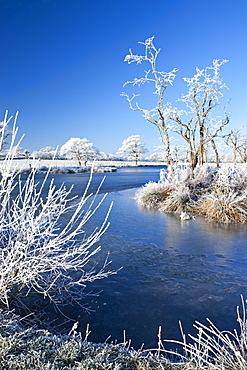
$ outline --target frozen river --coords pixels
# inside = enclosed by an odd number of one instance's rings
[[[132,339],[132,345],[138,349],[143,342],[146,348],[156,347],[158,327],[162,325],[162,335],[164,339],[181,339],[178,322],[182,321],[185,333],[194,333],[192,326],[195,319],[204,323],[207,316],[221,329],[231,330],[238,327],[236,320],[236,306],[241,304],[240,293],[247,297],[247,225],[222,225],[206,221],[202,218],[182,222],[178,216],[163,214],[153,211],[146,211],[138,207],[134,199],[137,188],[150,180],[155,181],[159,179],[159,167],[142,167],[138,168],[121,168],[115,173],[108,173],[101,192],[110,192],[98,213],[90,222],[89,227],[99,226],[112,200],[114,204],[110,217],[111,225],[101,240],[102,250],[98,257],[101,261],[109,250],[112,262],[111,269],[123,267],[118,274],[92,284],[96,291],[103,290],[99,297],[93,297],[88,301],[95,312],[86,314],[73,307],[67,313],[80,321],[80,330],[84,332],[88,322],[91,332],[89,341],[104,342],[109,335],[112,340],[122,341],[124,329],[128,338]],[[89,174],[53,175],[57,184],[64,182],[67,187],[74,183],[73,194],[82,194]],[[95,190],[103,175],[95,173],[91,187]]]

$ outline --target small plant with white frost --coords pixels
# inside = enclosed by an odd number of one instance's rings
[[[48,180],[49,170],[41,183],[36,183],[34,169],[25,181],[17,172],[13,171],[13,145],[17,132],[14,125],[12,142],[8,152],[0,167],[0,303],[0,307],[7,308],[25,306],[25,299],[32,296],[41,296],[60,310],[66,304],[76,303],[85,308],[82,300],[87,294],[85,290],[87,284],[97,279],[104,278],[115,272],[108,270],[107,258],[102,266],[98,267],[93,263],[93,259],[101,248],[98,243],[102,235],[110,225],[107,220],[112,204],[110,207],[101,226],[87,234],[85,230],[86,224],[95,213],[104,200],[105,196],[99,201],[92,194],[88,194],[89,182],[81,199],[77,201],[71,195],[71,189],[67,190],[64,185],[56,187],[53,180]],[[62,221],[66,213],[66,224]],[[4,120],[7,122],[7,115]]]
[[[147,209],[159,207],[160,203],[164,201],[169,195],[171,191],[171,190],[167,185],[160,182],[157,183],[153,182],[149,182],[137,191],[136,196],[136,200],[139,206],[147,208]]]
[[[213,191],[209,193],[202,196],[200,200],[198,209],[199,213],[204,214],[207,219],[219,221],[226,223],[234,222],[238,222],[242,223],[247,221],[247,196],[246,192],[239,194],[239,192],[231,189],[227,190],[223,187],[216,187]]]
[[[193,198],[193,195],[188,187],[184,186],[185,187],[180,187],[172,191],[169,196],[165,199],[159,207],[159,210],[165,212],[171,212],[180,214],[186,212],[184,213],[189,213],[193,212],[195,206],[195,202]]]
[[[183,331],[181,323],[180,326],[183,342],[166,340],[164,342],[175,343],[181,345],[185,354],[180,356],[186,369],[196,369],[219,370],[246,370],[247,366],[247,324],[245,302],[241,295],[242,303],[242,316],[241,318],[239,306],[237,309],[237,321],[239,324],[240,329],[239,333],[236,329],[232,332],[228,331],[220,331],[208,318],[209,327],[197,321],[196,320],[194,326],[198,332],[196,336],[188,335],[192,341],[191,343],[187,342],[186,337]],[[164,351],[167,353],[172,353],[178,356],[178,352],[174,353],[171,351]]]

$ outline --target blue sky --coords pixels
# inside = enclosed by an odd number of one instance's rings
[[[175,67],[179,69],[174,85],[167,92],[167,101],[174,101],[186,92],[186,84],[182,81],[182,77],[192,77],[196,67],[203,68],[210,65],[213,59],[229,59],[229,63],[222,67],[222,77],[230,89],[226,93],[226,99],[231,99],[230,110],[232,114],[230,128],[246,125],[246,98],[247,76],[246,70],[247,52],[247,4],[246,0],[110,0],[0,0],[0,14],[1,30],[0,43],[1,57],[0,80],[0,106],[2,118],[6,109],[13,115],[18,109],[19,113],[18,125],[20,134],[26,134],[21,147],[34,151],[47,146],[61,146],[71,137],[85,137],[101,150],[107,153],[115,153],[124,139],[131,135],[139,135],[146,142],[151,154],[154,146],[159,145],[158,134],[155,127],[145,122],[140,113],[129,110],[126,100],[120,96],[122,90],[131,93],[130,87],[123,88],[124,82],[135,77],[141,77],[143,69],[148,67],[124,64],[124,58],[131,46],[133,52],[141,53],[142,49],[138,42],[154,35],[156,46],[162,48],[157,69],[168,71]],[[143,90],[143,97],[147,104],[152,97]]]

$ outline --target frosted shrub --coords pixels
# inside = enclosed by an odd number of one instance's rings
[[[235,222],[247,222],[247,198],[246,193],[240,194],[238,192],[231,189],[226,192],[226,188],[216,188],[210,193],[203,196],[200,201],[200,207],[199,209],[200,213],[205,214],[206,218],[226,223]]]
[[[161,202],[163,202],[169,195],[171,190],[170,189],[167,185],[168,184],[159,182],[157,183],[153,182],[149,182],[137,191],[136,196],[137,203],[141,206],[149,209],[150,208],[154,208],[159,206]]]
[[[163,169],[160,170],[160,182],[174,188],[182,183],[185,184],[190,179],[191,175],[191,171],[189,167],[172,166],[168,166],[167,170]]]
[[[114,271],[108,271],[108,262],[103,263],[103,267],[97,268],[91,259],[100,251],[101,247],[97,245],[102,235],[109,226],[107,220],[110,209],[106,215],[101,227],[94,229],[88,236],[85,231],[85,225],[98,209],[103,201],[105,196],[97,204],[96,195],[88,194],[89,182],[81,199],[77,201],[71,197],[71,189],[67,190],[63,184],[57,188],[52,180],[48,180],[49,171],[45,176],[39,185],[35,180],[35,169],[30,173],[25,181],[16,173],[12,172],[13,162],[13,142],[17,132],[14,127],[13,139],[8,154],[1,164],[0,173],[0,307],[24,307],[24,299],[33,296],[42,296],[47,300],[52,303],[59,309],[66,304],[77,303],[83,308],[81,301],[85,296],[85,287],[89,282],[109,276]],[[66,215],[66,224],[62,224],[65,213]]]
[[[160,174],[160,182],[168,184],[175,189],[182,186],[187,186],[191,188],[194,188],[199,185],[205,187],[209,186],[212,182],[216,173],[216,170],[211,168],[207,164],[198,166],[192,171],[190,166],[169,166],[166,171],[163,169],[161,169]]]
[[[187,187],[180,187],[176,190],[172,191],[170,195],[163,201],[159,208],[161,211],[166,212],[172,212],[181,214],[182,212],[188,213],[192,212],[194,207],[195,207],[195,203],[192,195],[189,188]]]
[[[207,163],[202,165],[197,165],[193,172],[193,181],[195,186],[199,186],[198,185],[205,188],[211,185],[217,173],[217,170],[214,168],[210,168]]]
[[[205,214],[206,218],[227,223],[232,222],[247,222],[247,200],[246,185],[247,181],[246,174],[246,166],[235,166],[223,165],[215,174],[214,178],[207,190],[201,197],[198,203],[198,209],[199,213]]]
[[[233,166],[226,165],[222,165],[219,169],[215,180],[215,184],[219,186],[227,187],[229,188],[242,190],[242,189],[246,188],[247,180],[247,168],[246,164],[241,164],[243,165],[231,165]]]

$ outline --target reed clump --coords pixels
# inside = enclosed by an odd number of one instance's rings
[[[193,171],[188,167],[178,167],[171,166],[166,170],[161,170],[159,183],[148,183],[138,190],[136,197],[137,203],[144,208],[154,208],[164,212],[171,212],[176,214],[197,215],[204,215],[207,220],[213,220],[224,223],[243,223],[247,222],[247,168],[246,164],[239,164],[238,166],[234,165],[224,165],[219,169],[213,168],[206,165],[199,166]]]

